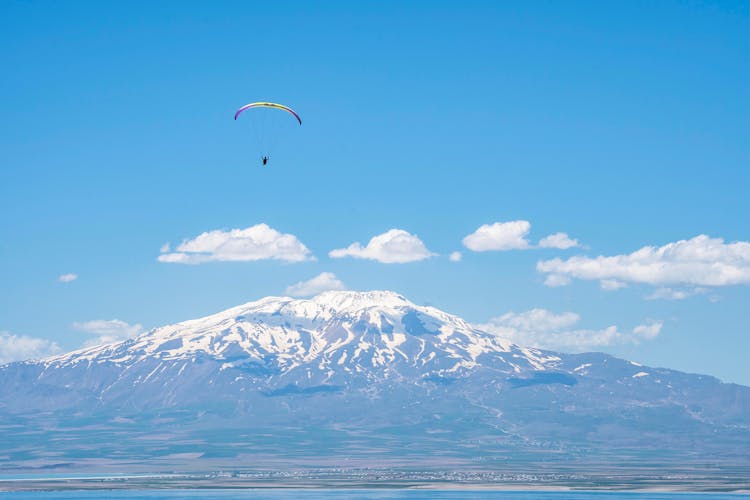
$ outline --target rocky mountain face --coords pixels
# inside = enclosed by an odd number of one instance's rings
[[[216,466],[285,462],[331,464],[368,462],[425,464],[438,463],[464,468],[505,466],[529,461],[602,460],[669,460],[682,463],[726,461],[750,465],[750,388],[721,382],[712,377],[643,366],[600,353],[566,354],[521,347],[471,326],[460,318],[431,307],[418,306],[393,292],[327,292],[309,300],[271,297],[229,309],[215,315],[158,328],[127,341],[85,349],[38,361],[12,363],[0,367],[0,468],[27,469],[96,462],[101,468],[110,464],[148,464],[150,468]]]

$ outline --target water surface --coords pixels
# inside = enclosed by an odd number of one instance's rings
[[[750,498],[750,495],[723,493],[678,493],[630,492],[524,491],[450,490],[435,490],[315,489],[291,489],[270,489],[154,490],[122,490],[23,492],[8,493],[0,491],[0,498],[34,500],[121,499],[168,500],[199,500],[257,499],[280,500],[368,499],[379,500],[422,500],[426,499],[453,500],[495,499],[500,500],[663,500],[737,500]]]

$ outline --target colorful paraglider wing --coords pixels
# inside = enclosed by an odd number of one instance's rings
[[[258,107],[274,108],[282,110],[287,112],[293,115],[301,126],[301,118],[295,111],[288,107],[280,104],[268,102],[256,102],[245,105],[238,109],[234,116],[235,121],[241,113],[246,110],[251,108]]]

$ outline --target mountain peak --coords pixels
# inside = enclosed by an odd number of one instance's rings
[[[317,304],[325,306],[337,311],[350,310],[359,310],[374,307],[414,307],[415,305],[404,297],[396,292],[383,290],[365,291],[364,292],[354,291],[332,291],[324,292],[310,299]]]
[[[460,318],[431,307],[416,305],[401,295],[391,291],[328,291],[309,299],[295,299],[288,297],[267,297],[207,316],[154,329],[130,340],[89,348],[50,358],[46,362],[76,363],[82,361],[110,362],[127,364],[150,358],[165,360],[211,358],[236,365],[254,364],[283,373],[303,365],[320,373],[327,383],[337,371],[364,373],[385,371],[389,373],[423,372],[427,374],[448,372],[454,375],[486,363],[490,366],[505,365],[515,371],[519,364],[540,367],[559,359],[534,350],[520,348],[503,339],[478,330]]]
[[[426,309],[415,304],[396,292],[381,290],[372,291],[327,291],[310,298],[299,298],[270,296],[222,311],[212,315],[179,323],[185,325],[192,325],[222,322],[230,319],[241,320],[251,317],[281,316],[292,319],[322,319],[340,315],[348,316],[355,315],[376,309],[383,311],[389,311],[409,309]]]

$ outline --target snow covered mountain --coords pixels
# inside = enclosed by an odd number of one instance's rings
[[[477,329],[461,319],[431,307],[417,306],[394,292],[327,292],[307,301],[273,296],[209,316],[155,329],[127,341],[88,348],[38,361],[13,363],[0,367],[0,416],[7,423],[0,445],[7,452],[0,465],[36,462],[53,447],[55,456],[80,456],[82,446],[91,457],[106,454],[107,443],[117,436],[117,453],[133,460],[199,448],[201,457],[266,455],[362,456],[373,453],[393,457],[451,456],[464,462],[508,453],[596,453],[606,446],[696,457],[723,456],[750,463],[750,388],[723,383],[711,377],[646,367],[598,353],[572,355],[524,348]],[[20,440],[11,430],[37,426],[48,430]],[[171,436],[169,443],[143,447],[154,433]],[[94,427],[99,446],[88,449]]]
[[[505,373],[517,373],[554,367],[560,358],[549,353],[521,348],[495,336],[477,330],[459,318],[430,307],[419,307],[393,292],[326,292],[310,300],[271,297],[233,308],[211,316],[155,329],[133,340],[81,350],[48,359],[43,362],[49,368],[73,367],[85,363],[109,364],[130,367],[158,362],[157,368],[138,381],[165,378],[164,372],[171,366],[182,372],[199,358],[209,358],[222,362],[220,370],[235,369],[245,372],[264,373],[292,381],[303,371],[303,378],[318,383],[345,382],[348,377],[357,374],[372,381],[393,378],[456,377],[482,366]]]

